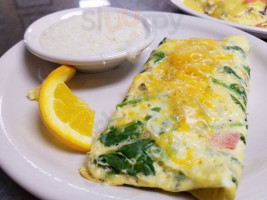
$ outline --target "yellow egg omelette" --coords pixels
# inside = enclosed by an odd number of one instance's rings
[[[94,139],[89,157],[81,172],[85,176],[90,179],[98,180],[108,185],[121,185],[125,184],[143,187],[152,187],[174,192],[188,191],[200,200],[234,200],[243,167],[244,154],[248,124],[246,110],[248,89],[250,77],[250,70],[247,56],[249,48],[249,44],[246,38],[242,36],[231,36],[221,40],[198,38],[175,40],[165,38],[159,45],[157,49],[152,52],[141,73],[135,77],[123,102],[119,103],[105,131]]]
[[[209,15],[213,17],[232,22],[240,24],[260,27],[267,28],[267,0],[183,0],[183,3],[188,7],[192,9],[201,13]]]

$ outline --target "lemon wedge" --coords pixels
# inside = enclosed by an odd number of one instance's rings
[[[91,146],[92,140],[92,136],[94,120],[94,116],[95,112],[82,100],[73,94],[70,90],[65,83],[69,80],[74,76],[76,72],[75,68],[66,65],[62,65],[62,66],[58,68],[51,72],[41,85],[39,97],[39,107],[40,115],[43,121],[49,130],[60,140],[64,143],[73,148],[77,150],[85,152],[89,151]]]

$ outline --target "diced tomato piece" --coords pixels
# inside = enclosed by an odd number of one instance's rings
[[[266,26],[259,24],[257,24],[256,27],[265,28]]]
[[[240,136],[242,136],[238,133],[230,133],[226,134],[222,133],[216,133],[210,137],[209,140],[211,145],[218,148],[224,148],[233,150],[235,149],[237,144],[240,139]]]
[[[248,3],[252,3],[258,0],[246,0],[243,2]],[[267,0],[261,0],[261,2],[265,3],[266,4],[267,4]]]
[[[252,3],[258,0],[245,0],[245,3]]]

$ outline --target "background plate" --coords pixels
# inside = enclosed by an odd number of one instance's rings
[[[199,17],[211,20],[217,22],[223,23],[240,29],[248,32],[258,37],[263,38],[267,38],[267,28],[262,28],[245,25],[235,23],[226,21],[212,17],[208,15],[200,13],[184,5],[182,0],[169,0],[180,9],[185,12]]]
[[[21,41],[0,58],[0,160],[1,168],[12,178],[30,192],[42,199],[120,199],[143,200],[147,199],[160,200],[190,200],[195,199],[188,194],[170,193],[155,189],[146,189],[123,186],[117,187],[105,186],[85,180],[79,175],[78,170],[87,158],[85,154],[79,153],[68,148],[61,144],[49,133],[39,117],[37,102],[32,102],[27,99],[27,90],[37,87],[42,81],[57,65],[42,60],[34,56],[25,49],[24,45]],[[175,14],[152,12],[144,12],[143,14],[150,18],[153,24],[158,31],[155,41],[145,50],[138,61],[134,64],[125,62],[119,67],[109,72],[94,74],[84,74],[78,73],[68,84],[72,91],[87,102],[96,112],[95,129],[99,131],[104,129],[112,113],[115,109],[115,105],[122,100],[133,79],[141,70],[150,53],[165,36],[176,39],[195,37],[204,37],[218,39],[235,34],[245,35],[251,43],[250,60],[252,71],[252,83],[248,106],[249,118],[249,129],[244,172],[237,193],[237,200],[245,200],[266,199],[267,193],[266,187],[267,171],[267,133],[267,123],[262,120],[266,118],[267,108],[267,95],[266,91],[267,83],[267,59],[266,55],[267,49],[267,44],[260,40],[240,30],[218,23],[194,17]]]

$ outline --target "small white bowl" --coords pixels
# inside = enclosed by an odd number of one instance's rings
[[[110,7],[104,7],[100,8],[82,8],[70,9],[57,12],[51,14],[39,19],[29,26],[24,35],[24,42],[26,45],[27,49],[35,55],[45,60],[61,64],[65,64],[72,65],[78,70],[83,72],[92,73],[105,71],[115,67],[125,60],[133,60],[138,57],[145,48],[151,44],[154,39],[155,35],[155,31],[150,21],[145,18],[139,14],[132,11]],[[81,56],[68,56],[61,54],[56,54],[53,52],[49,51],[42,47],[39,41],[41,34],[50,27],[54,24],[61,21],[74,16],[81,16],[89,12],[115,12],[127,14],[127,16],[137,19],[142,23],[145,31],[144,37],[138,39],[133,41],[126,45],[124,50],[112,53],[95,55]]]

